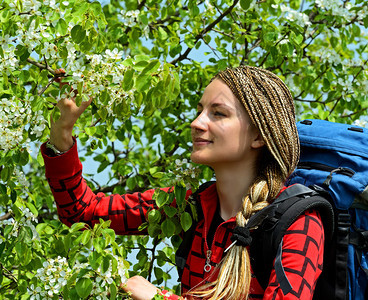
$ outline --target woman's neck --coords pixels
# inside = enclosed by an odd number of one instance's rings
[[[253,183],[255,176],[254,168],[250,166],[244,167],[242,168],[227,168],[224,170],[216,171],[216,182],[217,192],[219,197],[220,207],[220,214],[223,219],[227,220],[236,215],[240,211],[242,204],[243,198],[247,195],[250,185]]]

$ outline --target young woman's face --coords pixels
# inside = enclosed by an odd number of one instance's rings
[[[208,165],[214,168],[220,165],[228,164],[229,166],[233,163],[249,163],[249,159],[255,159],[248,155],[250,151],[260,147],[264,143],[258,144],[255,142],[259,136],[258,131],[251,123],[250,119],[244,108],[226,84],[222,80],[216,79],[207,86],[197,108],[198,113],[197,117],[191,124],[193,147],[191,158],[193,162]]]

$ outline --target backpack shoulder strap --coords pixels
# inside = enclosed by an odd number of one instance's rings
[[[317,191],[299,184],[296,184],[283,191],[277,199],[265,209],[264,215],[260,219],[261,222],[256,230],[254,230],[254,236],[250,251],[251,251],[251,257],[254,257],[252,265],[256,276],[262,287],[266,289],[274,258],[275,260],[275,271],[281,288],[285,295],[291,291],[292,287],[289,282],[283,268],[281,259],[282,255],[282,242],[284,234],[293,222],[306,211],[310,209],[316,209],[321,215],[325,232],[326,241],[329,241],[332,237],[334,225],[334,217],[333,208],[329,201]],[[247,226],[255,226],[258,217],[256,213],[249,221]],[[263,214],[260,210],[258,215]]]
[[[216,181],[209,181],[204,183],[189,197],[188,202],[189,202],[186,207],[186,211],[192,216],[192,224],[190,228],[185,232],[183,232],[182,241],[180,245],[175,254],[175,263],[177,267],[179,278],[178,276],[178,281],[181,281],[182,274],[185,266],[188,255],[192,245],[193,240],[196,227],[199,220],[203,219],[203,214],[202,207],[200,201],[200,193],[202,192],[214,183]],[[193,211],[193,205],[195,209],[195,214]]]

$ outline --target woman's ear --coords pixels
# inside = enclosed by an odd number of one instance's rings
[[[257,131],[254,133],[254,137],[252,141],[251,146],[253,149],[257,149],[262,147],[266,144],[265,143],[260,133],[256,128],[255,130]]]

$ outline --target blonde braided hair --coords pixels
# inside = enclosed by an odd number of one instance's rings
[[[245,226],[251,215],[265,207],[275,199],[286,179],[295,168],[299,159],[300,146],[295,121],[295,112],[291,93],[281,79],[274,74],[264,69],[247,66],[241,66],[233,69],[229,68],[216,75],[214,79],[220,79],[229,87],[245,108],[252,122],[258,129],[266,145],[263,149],[257,166],[259,170],[258,175],[249,189],[249,193],[244,197],[241,210],[236,217],[237,226]],[[211,283],[204,285],[189,294],[207,299],[247,299],[249,294],[251,277],[249,253],[245,246],[232,246],[219,266],[219,274],[217,280]]]

